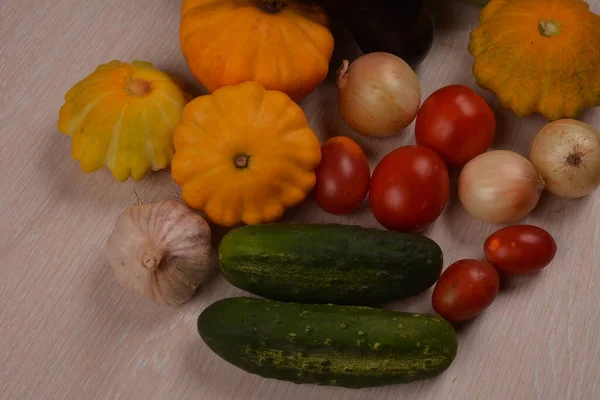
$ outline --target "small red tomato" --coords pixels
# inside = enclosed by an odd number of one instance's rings
[[[459,322],[468,320],[478,315],[491,305],[496,297],[499,290],[499,274],[491,264],[482,261],[466,259],[458,261],[448,267],[441,275],[433,291],[432,303],[434,311],[450,322]]]
[[[367,157],[359,145],[350,138],[341,136],[329,139],[321,146],[322,160],[316,171],[316,183],[314,191],[314,198],[317,204],[325,211],[331,214],[339,215],[352,213],[358,209],[364,201],[368,192],[370,177],[370,169]]]
[[[436,91],[425,100],[416,118],[415,133],[417,144],[428,147],[437,152],[448,165],[455,166],[461,166],[477,156],[487,151],[494,139],[496,122],[494,113],[486,101],[474,91],[468,87],[461,85],[450,85]]]
[[[422,146],[405,146],[397,149],[385,156],[374,170],[371,181],[369,197],[372,211],[379,223],[387,229],[402,232],[422,232],[441,215],[448,201],[449,195],[449,178],[448,171],[442,159],[432,150]]]
[[[529,225],[515,225],[500,229],[488,237],[484,245],[485,255],[488,261],[492,264],[500,271],[508,275],[527,275],[537,273],[548,265],[555,257],[557,250],[556,242],[548,232],[541,228]]]

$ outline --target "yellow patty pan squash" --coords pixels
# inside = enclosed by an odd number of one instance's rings
[[[254,224],[272,222],[281,218],[286,209],[302,202],[316,183],[315,170],[321,159],[320,143],[311,129],[301,108],[282,92],[266,90],[257,82],[247,82],[242,84],[220,88],[212,94],[196,98],[185,107],[182,122],[176,127],[174,135],[175,155],[172,162],[171,176],[182,187],[182,198],[190,207],[204,212],[210,220],[220,225],[230,227],[241,223]]]
[[[584,108],[600,106],[600,16],[590,13],[588,4],[582,0],[492,0],[481,12],[479,26],[472,32],[469,50],[474,57],[474,74],[479,85],[495,93],[502,107],[512,109],[519,118],[536,112],[551,120],[566,118],[576,118]]]
[[[66,93],[65,102],[59,111],[58,130],[62,133],[72,137],[72,157],[79,162],[82,170],[89,173],[106,166],[118,181],[126,181],[130,176],[137,180],[141,179],[151,170],[161,170],[169,167],[174,151],[172,140],[174,129],[181,119],[184,107],[188,100],[179,83],[167,74],[153,68],[152,63],[135,61],[130,64],[115,60],[103,65],[98,66],[94,72],[77,83]]]
[[[329,29],[329,20],[321,7],[296,0],[184,0],[181,11],[181,21],[179,34],[181,50],[193,74],[211,92],[222,86],[232,85],[255,80],[268,90],[282,91],[297,101],[306,96],[324,81],[327,75],[334,46],[334,39]]]

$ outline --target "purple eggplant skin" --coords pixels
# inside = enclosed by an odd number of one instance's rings
[[[435,25],[434,14],[428,0],[304,0],[305,2],[321,5],[330,17],[339,20],[352,35],[363,53],[384,52],[393,54],[401,58],[413,67],[419,64],[427,55],[432,46],[435,32]]]

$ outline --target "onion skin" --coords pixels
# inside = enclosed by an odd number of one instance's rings
[[[495,150],[480,155],[467,163],[463,169],[459,178],[459,198],[463,206],[473,217],[488,223],[503,224],[516,222],[530,213],[537,205],[545,186],[543,179],[532,163],[524,157],[514,152],[502,150]]]
[[[587,123],[571,119],[562,119],[548,124],[541,129],[533,140],[530,153],[530,160],[540,172],[546,184],[546,190],[555,195],[565,198],[579,198],[589,195],[600,186],[600,132]]]
[[[361,56],[351,64],[346,60],[338,72],[338,85],[340,112],[344,120],[353,130],[362,135],[373,137],[389,137],[397,134],[403,129],[409,126],[416,117],[421,103],[421,90],[418,77],[409,65],[400,58],[388,53],[376,52]]]

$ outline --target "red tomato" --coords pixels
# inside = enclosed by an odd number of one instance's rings
[[[416,119],[415,132],[417,144],[428,147],[437,152],[448,165],[455,166],[461,166],[477,156],[487,151],[493,141],[495,134],[495,115],[486,101],[470,88],[460,85],[451,85],[440,89],[429,96],[422,105]]]
[[[442,159],[432,150],[422,146],[404,146],[393,151],[383,158],[374,171],[371,181],[369,196],[372,212],[381,225],[390,230],[405,232],[422,232],[441,215],[447,203],[449,196],[449,178],[448,171]]]
[[[500,271],[509,275],[527,275],[537,273],[548,265],[555,257],[557,250],[557,246],[552,236],[546,231],[538,227],[527,225],[515,225],[501,229],[489,236],[484,245],[485,255],[488,261],[492,264]]]
[[[491,305],[496,297],[499,290],[499,274],[491,264],[482,261],[466,259],[458,261],[448,267],[441,275],[433,291],[432,303],[434,311],[450,322],[459,322],[468,320],[478,315]]]
[[[322,160],[316,171],[316,183],[314,191],[314,198],[317,204],[326,212],[338,215],[351,213],[357,210],[364,201],[369,190],[370,170],[368,160],[360,146],[354,141],[347,137],[334,137],[325,142],[322,146]]]

